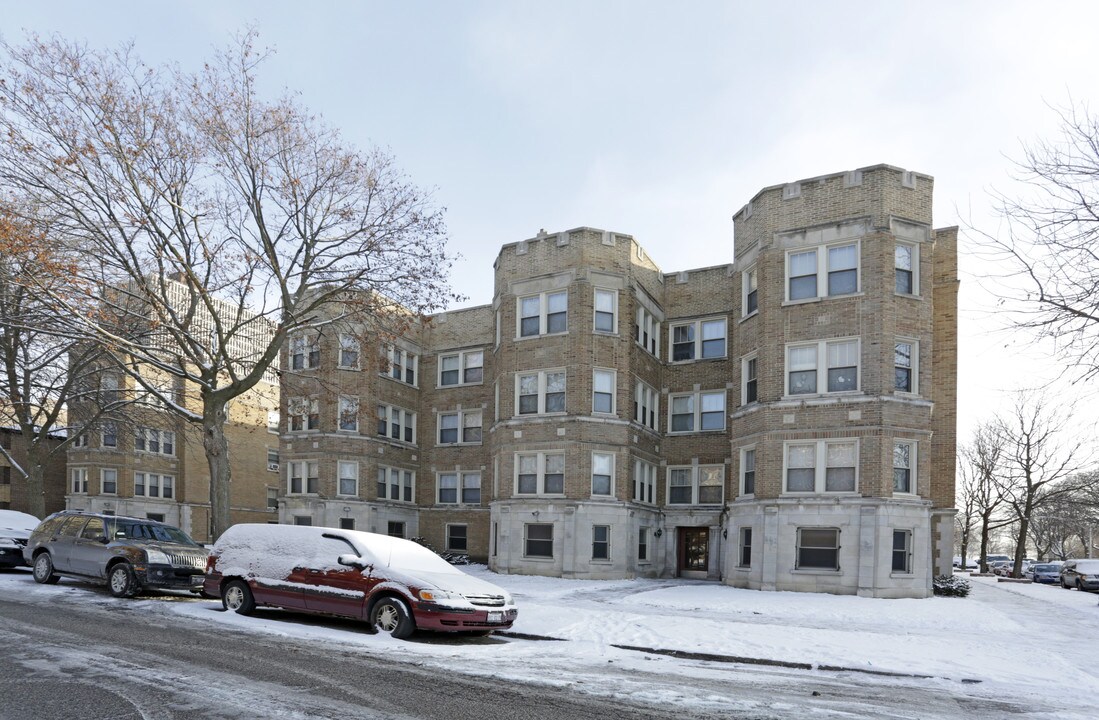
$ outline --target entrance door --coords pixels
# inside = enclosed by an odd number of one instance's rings
[[[679,533],[678,574],[682,577],[706,578],[708,573],[708,551],[709,527],[682,527],[677,529]]]

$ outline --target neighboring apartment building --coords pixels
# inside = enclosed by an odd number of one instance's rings
[[[31,509],[27,494],[27,484],[20,468],[25,468],[29,461],[26,449],[22,442],[22,431],[17,427],[0,427],[0,509],[9,509],[29,513]],[[65,461],[63,453],[57,452],[46,467],[43,479],[44,506],[47,514],[65,508]],[[59,435],[51,435],[48,440],[52,449],[64,442],[64,437]]]
[[[362,329],[326,327],[291,338],[283,359],[281,521],[339,526],[425,539],[439,549],[467,552],[501,572],[589,578],[693,576],[756,589],[816,591],[883,597],[929,596],[932,576],[951,572],[956,390],[956,229],[931,229],[932,177],[881,165],[763,189],[735,215],[733,264],[664,274],[630,236],[584,227],[503,246],[496,262],[493,304],[437,315],[379,350]]]
[[[200,542],[211,541],[210,520],[209,472],[200,427],[188,423],[121,369],[105,367],[98,374],[97,404],[102,407],[125,401],[117,411],[106,413],[93,429],[80,435],[68,450],[68,478],[66,508],[150,518],[178,526]],[[231,517],[233,522],[274,522],[277,518],[277,497],[279,485],[278,426],[278,383],[274,371],[253,389],[229,402],[227,430],[231,467]],[[170,401],[201,415],[201,401],[195,388],[149,366],[138,369],[143,379]],[[237,337],[229,348],[235,358],[249,355],[248,337]],[[76,401],[69,409],[74,418],[88,417],[93,408]],[[187,294],[182,283],[172,286],[182,305]],[[258,333],[267,332],[265,321],[256,320]],[[232,317],[236,307],[225,304],[225,317]],[[256,337],[256,352],[265,339]]]

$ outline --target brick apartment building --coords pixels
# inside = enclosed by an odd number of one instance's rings
[[[763,189],[734,216],[733,263],[665,274],[629,235],[580,227],[503,246],[496,261],[492,304],[443,313],[385,343],[366,342],[363,331],[326,325],[291,338],[282,358],[279,520],[421,537],[436,548],[469,553],[501,572],[584,578],[696,576],[747,588],[904,597],[930,596],[932,576],[951,572],[953,523],[956,390],[956,228],[932,230],[932,177],[880,164]]]

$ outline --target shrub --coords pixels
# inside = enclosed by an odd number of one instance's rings
[[[959,576],[941,575],[933,579],[933,590],[935,595],[947,597],[965,597],[969,594],[971,587],[969,582]]]

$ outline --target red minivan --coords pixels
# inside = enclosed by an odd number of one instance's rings
[[[241,524],[230,527],[215,543],[208,560],[203,592],[212,597],[220,597],[225,609],[248,615],[259,605],[366,620],[377,629],[405,639],[417,629],[448,632],[474,632],[486,634],[494,630],[510,628],[518,614],[512,596],[502,588],[462,572],[425,547],[407,540],[366,532],[319,527],[263,524]]]

